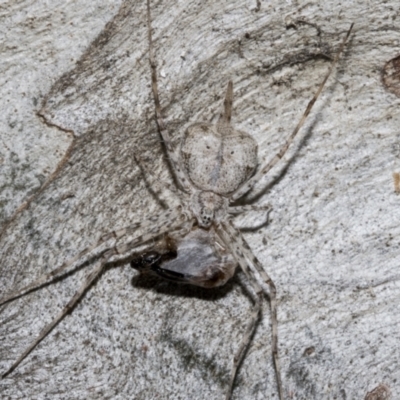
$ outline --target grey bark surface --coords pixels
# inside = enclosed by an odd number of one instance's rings
[[[161,103],[175,146],[187,126],[197,121],[216,122],[228,80],[234,80],[234,127],[252,134],[258,143],[260,164],[274,156],[296,124],[314,93],[351,22],[355,22],[354,32],[337,67],[294,146],[275,169],[246,197],[256,204],[271,203],[273,210],[267,224],[264,215],[253,212],[237,220],[253,250],[275,282],[278,292],[279,347],[285,392],[288,399],[362,399],[382,382],[390,388],[394,399],[399,398],[400,282],[399,196],[394,192],[392,174],[399,169],[399,98],[384,89],[380,78],[384,64],[400,53],[400,17],[397,2],[375,3],[272,2],[253,1],[155,2],[152,6],[155,52],[158,63]],[[16,170],[25,183],[19,186],[11,179],[2,220],[6,222],[33,192],[38,194],[3,230],[0,245],[0,293],[7,293],[52,270],[105,233],[161,212],[163,208],[149,191],[132,154],[133,145],[139,147],[148,168],[166,187],[174,184],[156,127],[150,84],[145,1],[98,6],[104,13],[69,28],[63,46],[54,48],[45,56],[63,67],[39,75],[29,83],[30,95],[45,98],[35,109],[19,95],[12,99],[21,109],[17,123],[30,122],[17,138],[28,151],[14,151],[27,166]],[[126,264],[108,268],[74,309],[0,385],[1,398],[103,399],[222,399],[225,392],[232,358],[245,329],[251,307],[245,277],[240,273],[222,289],[209,291],[141,277]],[[90,262],[75,273],[4,306],[0,310],[0,372],[4,372],[70,298],[92,266]],[[263,315],[236,381],[233,399],[278,399],[271,355],[269,306],[266,298]],[[31,36],[20,33],[11,19],[12,37],[28,48],[43,49],[43,37],[54,44],[60,32],[36,30]],[[2,71],[29,71],[32,64],[13,62],[17,49],[11,48],[2,57]],[[34,138],[40,126],[51,138],[47,154]],[[48,165],[40,185],[57,170],[56,175],[41,192],[35,180],[43,165]],[[31,2],[20,3],[23,16],[38,13]],[[11,140],[15,128],[4,120],[1,135]],[[301,19],[317,24],[322,32],[300,22],[295,29],[287,21]],[[14,157],[6,147],[2,148],[4,165]],[[14,12],[11,2],[3,6],[10,19]],[[87,11],[87,4],[75,2],[78,11]],[[68,61],[67,48],[78,61]],[[9,173],[4,167],[0,172],[7,178]],[[51,156],[58,147],[59,157]]]

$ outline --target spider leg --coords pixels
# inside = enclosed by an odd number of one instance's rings
[[[164,193],[167,192],[171,195],[172,192],[165,185],[161,185],[160,183],[149,170],[146,166],[143,160],[140,155],[140,150],[135,146],[133,150],[133,155],[143,174],[145,181],[148,186],[149,190],[155,195],[157,199],[165,205],[169,203],[168,199],[165,197]]]
[[[178,212],[169,211],[164,214],[152,217],[143,222],[137,223],[121,229],[113,231],[103,235],[94,243],[90,246],[84,249],[76,256],[64,262],[61,266],[50,272],[40,277],[35,281],[19,290],[12,292],[8,295],[0,299],[0,305],[17,298],[29,292],[34,289],[50,282],[66,273],[68,268],[75,264],[80,259],[81,263],[85,262],[89,257],[82,259],[85,256],[93,255],[92,252],[111,239],[120,239],[135,232],[138,229],[142,227],[153,226],[145,235],[139,236],[130,242],[131,248],[142,243],[149,240],[155,236],[160,235],[167,232],[175,226],[175,230],[185,224],[177,221],[182,221]],[[123,253],[122,248],[119,253]]]
[[[12,372],[20,363],[48,334],[70,310],[74,307],[77,302],[82,296],[86,290],[100,274],[102,271],[104,266],[107,262],[110,257],[117,253],[113,249],[105,252],[99,261],[97,262],[95,267],[91,273],[87,276],[84,282],[81,286],[76,292],[72,298],[53,320],[46,326],[42,330],[39,335],[12,365],[2,376],[3,379]]]
[[[223,228],[227,233],[234,247],[236,252],[241,258],[246,259],[250,262],[249,265],[253,272],[256,270],[264,282],[268,285],[270,289],[269,293],[271,314],[272,340],[271,344],[279,396],[280,400],[283,400],[283,389],[282,385],[281,372],[278,350],[277,316],[277,311],[276,288],[274,283],[266,272],[258,259],[253,253],[240,231],[233,226],[232,221],[229,221],[229,223],[223,222],[221,224]]]
[[[194,220],[187,217],[187,215],[182,213],[181,215],[177,214],[170,216],[169,218],[163,219],[162,223],[158,224],[154,227],[149,230],[146,234],[136,237],[132,241],[115,246],[118,254],[123,254],[128,252],[140,244],[145,243],[162,235],[173,231],[184,232],[191,229],[190,228],[193,224]]]
[[[328,71],[314,96],[308,104],[306,109],[302,117],[282,148],[274,157],[274,158],[263,167],[251,178],[235,191],[230,198],[232,202],[238,199],[244,195],[266,174],[271,170],[284,155],[293,141],[295,137],[303,125],[316,101],[321,94],[322,90],[338,60],[349,37],[354,24],[351,25]]]
[[[147,15],[148,31],[149,53],[149,60],[151,69],[152,89],[154,99],[156,114],[156,118],[159,132],[165,144],[169,160],[174,173],[180,187],[186,192],[191,193],[191,188],[185,174],[179,152],[177,156],[171,143],[171,139],[162,115],[158,89],[157,68],[154,54],[152,37],[151,26],[150,0],[147,0]]]
[[[174,218],[171,220],[175,222],[165,223],[155,228],[151,229],[149,233],[138,237],[126,244],[116,246],[105,251],[91,273],[86,278],[84,282],[72,298],[67,304],[52,321],[52,322],[45,327],[34,341],[1,377],[3,378],[10,374],[20,363],[58,323],[75,305],[85,292],[86,290],[101,273],[105,265],[113,256],[125,253],[140,244],[157,237],[162,234],[174,229],[176,229],[183,225],[187,220],[186,214],[182,214],[184,220],[178,218],[179,222]]]
[[[231,214],[240,214],[245,212],[258,211],[266,211],[269,213],[272,209],[273,208],[269,205],[246,205],[242,206],[232,206],[228,207],[228,213]]]
[[[262,289],[256,280],[248,265],[248,263],[242,253],[238,250],[238,246],[234,245],[234,240],[228,232],[220,227],[216,227],[216,231],[224,243],[233,255],[248,279],[248,280],[252,287],[254,292],[249,292],[253,302],[253,308],[250,320],[248,324],[244,335],[234,356],[229,385],[226,397],[226,400],[229,400],[231,396],[238,368],[242,361],[246,350],[250,342],[260,316],[262,296]]]

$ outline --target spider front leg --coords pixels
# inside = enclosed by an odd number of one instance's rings
[[[283,388],[282,384],[280,363],[278,351],[278,336],[277,325],[278,327],[277,312],[276,287],[273,281],[265,271],[259,260],[257,258],[253,253],[240,231],[234,227],[232,221],[220,223],[225,231],[226,231],[234,245],[236,251],[240,257],[249,261],[249,265],[253,272],[257,271],[264,283],[268,285],[270,290],[268,294],[269,294],[271,314],[271,326],[272,330],[271,339],[272,337],[271,345],[278,389],[279,396],[280,400],[283,400]]]
[[[67,304],[51,322],[46,326],[42,330],[39,335],[20,356],[5,373],[2,374],[2,378],[4,378],[14,371],[15,369],[21,362],[49,333],[68,312],[74,307],[77,302],[82,296],[86,290],[101,273],[105,264],[106,264],[109,258],[115,254],[116,254],[115,250],[107,250],[96,264],[96,265],[92,272],[87,276],[84,282],[81,286],[76,292],[72,298]]]
[[[84,282],[72,298],[53,320],[41,331],[39,335],[22,354],[2,376],[3,378],[10,374],[20,363],[49,333],[64,317],[74,306],[94,281],[101,273],[105,265],[113,256],[122,255],[140,245],[155,239],[161,235],[173,230],[179,229],[187,223],[191,224],[185,213],[176,213],[167,217],[163,218],[152,228],[144,235],[140,235],[127,243],[118,245],[103,251],[100,259],[95,265],[94,269],[86,278]],[[130,232],[132,226],[104,235],[101,238],[108,238],[114,237],[121,238]],[[22,290],[17,294],[13,296],[9,296],[4,302],[21,295]],[[71,265],[67,263],[63,265]],[[56,270],[60,271],[60,268]]]
[[[23,295],[33,290],[51,282],[57,278],[68,272],[68,268],[72,266],[79,261],[81,264],[88,260],[92,256],[94,251],[99,249],[105,243],[112,239],[117,240],[132,234],[137,230],[149,226],[153,226],[146,235],[137,237],[132,243],[138,245],[146,240],[150,240],[155,231],[160,235],[168,231],[172,226],[178,224],[177,229],[185,223],[176,223],[181,220],[179,211],[172,211],[170,210],[165,213],[157,216],[152,217],[142,222],[133,224],[118,230],[116,230],[100,236],[98,240],[78,253],[78,255],[68,260],[54,270],[40,277],[30,284],[18,290],[12,292],[8,295],[0,299],[0,306]],[[105,250],[110,249],[109,245]]]
[[[271,341],[271,345],[277,382],[279,396],[279,400],[283,400],[283,391],[280,366],[278,353],[277,328],[277,314],[276,287],[272,280],[264,270],[260,262],[253,253],[241,234],[233,225],[231,221],[227,222],[221,222],[221,228],[219,231],[225,243],[231,250],[235,256],[238,262],[255,289],[258,297],[263,290],[255,279],[254,274],[256,270],[263,280],[270,288],[269,294],[271,314],[271,324],[272,328]],[[243,351],[247,346],[250,340],[251,334],[245,337],[247,341]],[[234,364],[235,374],[240,360]],[[255,327],[253,326],[251,333]]]
[[[245,334],[242,339],[236,352],[234,357],[226,400],[229,400],[231,396],[238,368],[244,356],[246,350],[250,342],[257,324],[257,322],[260,316],[262,296],[262,289],[256,280],[248,265],[248,263],[243,255],[238,250],[233,239],[229,233],[221,227],[215,229],[226,246],[230,251],[245,274],[254,292],[249,292],[253,302],[253,308],[250,320],[246,328]]]

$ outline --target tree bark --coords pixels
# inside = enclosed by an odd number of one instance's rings
[[[362,399],[382,382],[391,390],[394,399],[399,397],[399,322],[400,200],[393,183],[393,173],[399,171],[399,98],[395,91],[397,63],[390,63],[391,80],[382,79],[386,63],[399,55],[400,19],[397,2],[345,3],[335,0],[326,4],[246,1],[151,2],[155,54],[158,67],[161,104],[175,147],[186,127],[197,121],[214,122],[218,119],[228,81],[234,80],[233,125],[253,135],[258,143],[260,166],[272,158],[284,144],[315,92],[351,23],[355,23],[353,33],[331,78],[301,132],[283,159],[246,197],[246,201],[274,207],[268,222],[262,213],[250,213],[236,219],[252,249],[274,281],[278,290],[279,350],[286,399]],[[10,19],[10,37],[23,48],[22,58],[40,61],[18,63],[18,46],[7,48],[1,64],[11,82],[35,69],[38,79],[27,81],[29,98],[39,99],[35,107],[18,91],[12,99],[18,112],[13,121],[11,108],[6,109],[2,135],[9,144],[2,149],[3,180],[10,180],[3,196],[0,274],[0,294],[5,294],[52,270],[96,240],[99,235],[161,213],[163,208],[150,191],[133,157],[134,147],[139,148],[149,171],[166,187],[175,186],[155,123],[150,80],[145,2],[122,2],[119,9],[105,1],[92,8],[85,3],[77,3],[78,14],[69,14],[70,5],[62,3],[50,14],[27,1],[18,11],[26,19],[19,31],[12,2],[3,6]],[[246,279],[241,272],[222,289],[209,291],[141,277],[125,263],[108,268],[73,310],[0,385],[3,398],[220,399],[224,397],[233,355],[245,330],[251,307]],[[4,372],[71,297],[93,265],[91,261],[68,276],[0,308],[0,372]],[[261,321],[237,376],[232,399],[278,399],[272,362],[269,305],[266,297]],[[31,14],[36,28],[27,35]],[[61,29],[38,29],[57,22]],[[45,64],[38,55],[46,47]],[[67,17],[58,22],[56,12]],[[43,22],[34,20],[43,11]],[[17,124],[20,134],[12,136]],[[177,198],[169,198],[172,208]]]

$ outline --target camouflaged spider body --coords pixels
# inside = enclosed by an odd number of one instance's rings
[[[147,0],[149,55],[152,88],[158,129],[165,146],[169,161],[179,189],[180,206],[173,210],[169,210],[132,225],[101,235],[97,241],[51,272],[23,288],[14,291],[0,300],[0,306],[63,275],[75,265],[91,260],[96,252],[97,258],[91,271],[71,299],[52,321],[41,331],[39,335],[2,376],[4,377],[11,373],[19,364],[74,306],[101,273],[107,263],[130,256],[133,260],[131,265],[142,272],[149,271],[169,280],[210,288],[221,286],[232,277],[238,264],[245,274],[252,289],[249,293],[252,299],[253,307],[245,333],[234,355],[226,396],[226,400],[230,398],[237,370],[252,336],[261,312],[263,293],[258,277],[269,287],[268,295],[270,300],[272,333],[271,345],[279,396],[283,400],[283,389],[278,355],[276,289],[274,284],[240,232],[233,224],[232,216],[251,210],[269,212],[269,206],[233,206],[234,202],[243,196],[282,158],[310,112],[338,59],[352,28],[348,32],[329,70],[298,124],[281,149],[266,165],[258,166],[257,144],[250,134],[234,129],[231,123],[233,92],[233,84],[229,81],[224,103],[224,109],[217,124],[197,123],[188,128],[177,152],[173,147],[161,111],[151,29],[150,0]],[[140,151],[135,149],[135,158],[156,193],[162,198],[164,191],[159,182],[149,174],[140,158]],[[138,255],[135,249],[147,245],[150,250]]]

